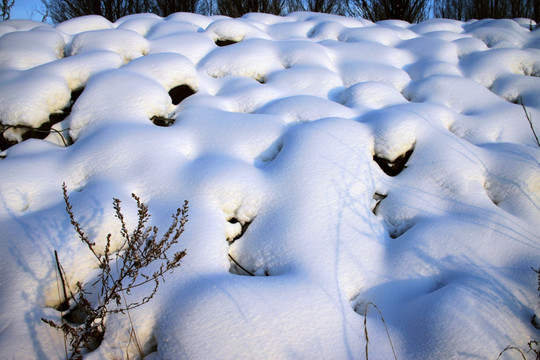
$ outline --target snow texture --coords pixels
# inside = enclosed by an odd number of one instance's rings
[[[61,185],[66,182],[77,219],[100,248],[109,232],[118,246],[120,228],[112,207],[112,197],[121,198],[128,225],[135,226],[136,208],[129,195],[134,192],[149,205],[153,224],[164,230],[172,214],[186,199],[190,202],[189,222],[176,250],[188,250],[181,267],[165,279],[152,302],[131,312],[134,326],[148,359],[358,359],[365,358],[364,316],[367,303],[375,303],[383,313],[398,359],[494,359],[508,344],[525,349],[528,340],[540,338],[530,319],[539,314],[536,275],[530,268],[540,266],[540,152],[520,102],[525,106],[535,129],[540,130],[540,30],[529,31],[529,21],[505,19],[462,22],[440,19],[411,24],[400,21],[378,22],[312,13],[293,13],[284,17],[251,13],[237,19],[180,13],[164,18],[149,14],[128,16],[112,23],[98,16],[80,17],[54,26],[16,19],[0,23],[0,117],[8,145],[0,158],[0,347],[3,359],[64,359],[63,335],[39,321],[41,317],[60,320],[57,272],[53,253],[56,249],[72,286],[78,281],[93,283],[97,269],[90,253],[77,238],[64,208]],[[138,356],[129,340],[130,324],[125,314],[110,315],[103,343],[85,359],[118,359]],[[377,311],[368,308],[369,359],[394,358]],[[54,128],[44,140],[28,136],[28,127]],[[129,296],[136,301],[150,290],[138,287]],[[229,255],[255,276],[250,276],[231,260]]]

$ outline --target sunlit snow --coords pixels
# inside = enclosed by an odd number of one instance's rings
[[[294,13],[283,17],[252,13],[236,19],[179,13],[163,18],[149,14],[132,15],[112,23],[98,16],[80,17],[54,26],[25,20],[0,21],[0,119],[4,127],[0,160],[0,357],[4,359],[65,359],[63,334],[41,322],[42,317],[60,321],[58,283],[55,249],[73,287],[77,281],[94,283],[97,263],[71,226],[62,197],[62,183],[66,182],[75,215],[99,248],[109,232],[118,246],[120,225],[114,215],[111,199],[119,197],[129,226],[136,226],[136,205],[129,194],[136,193],[149,206],[153,224],[165,230],[175,209],[190,201],[189,222],[175,250],[187,250],[182,266],[164,279],[153,301],[129,313],[147,359],[365,359],[364,315],[367,303],[376,304],[384,317],[398,359],[494,359],[510,344],[526,351],[528,341],[540,339],[540,332],[530,320],[539,314],[536,269],[540,266],[540,151],[525,112],[540,133],[540,30],[530,31],[527,19],[470,21],[428,20],[416,25],[397,20],[380,22],[312,13]],[[127,315],[109,315],[104,341],[84,359],[132,359],[139,356],[130,339],[131,326]],[[368,308],[369,359],[392,359],[393,352],[378,312]],[[151,288],[133,290],[131,298],[139,301]],[[28,131],[43,126],[45,133]]]

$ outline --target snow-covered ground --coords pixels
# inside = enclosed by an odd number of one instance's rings
[[[60,322],[58,280],[54,255],[55,249],[71,283],[94,281],[97,263],[71,227],[62,196],[62,183],[66,183],[76,218],[101,248],[109,232],[118,247],[120,226],[113,213],[112,198],[120,198],[129,227],[136,225],[136,205],[129,194],[136,193],[149,206],[153,224],[165,230],[175,209],[190,200],[189,222],[175,250],[188,250],[181,267],[165,278],[153,300],[129,314],[148,359],[356,359],[365,358],[364,315],[367,303],[375,303],[383,314],[398,359],[494,359],[509,344],[526,350],[528,340],[540,338],[530,319],[539,312],[536,276],[530,267],[540,267],[540,152],[520,101],[524,104],[536,129],[540,131],[540,30],[530,32],[528,19],[471,21],[429,20],[416,25],[394,20],[379,22],[310,13],[294,13],[284,17],[252,13],[238,19],[177,13],[166,18],[145,14],[126,17],[112,23],[98,16],[81,17],[53,26],[19,19],[0,23],[0,118],[5,127],[4,136],[16,144],[0,154],[0,357],[4,359],[65,359],[63,335],[39,320],[43,317]],[[104,341],[87,359],[135,358],[127,315],[108,316]],[[375,308],[368,307],[369,359],[393,359],[385,328]],[[24,126],[38,127],[52,119],[61,120],[46,139],[27,138]],[[130,297],[139,301],[151,288],[135,288]],[[228,255],[255,275],[249,277]],[[509,350],[502,358],[516,358],[521,355]]]

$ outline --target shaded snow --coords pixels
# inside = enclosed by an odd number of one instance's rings
[[[189,223],[176,250],[188,249],[181,267],[162,283],[154,300],[130,313],[148,359],[306,358],[337,359],[364,359],[364,315],[366,303],[374,302],[383,313],[399,359],[495,358],[508,345],[522,347],[540,335],[530,322],[538,309],[535,273],[540,253],[540,153],[519,101],[523,101],[536,129],[540,128],[540,31],[530,32],[524,20],[492,20],[472,21],[430,20],[416,25],[394,20],[379,22],[310,13],[294,13],[284,17],[253,13],[238,19],[178,13],[163,19],[150,14],[132,15],[112,23],[96,15],[73,19],[54,27],[29,21],[0,22],[0,119],[5,126],[46,126],[55,116],[66,119],[53,126],[69,141],[67,148],[54,131],[45,140],[27,139],[26,129],[9,128],[3,136],[17,143],[0,154],[0,250],[4,256],[0,268],[0,346],[4,358],[64,359],[63,336],[39,321],[41,317],[59,320],[57,280],[53,251],[57,250],[70,283],[94,281],[96,264],[71,227],[62,200],[61,183],[66,182],[77,218],[98,246],[104,246],[107,233],[113,233],[113,246],[119,246],[119,226],[110,202],[120,197],[129,226],[135,226],[136,208],[129,195],[134,192],[148,203],[154,224],[166,229],[171,213],[187,199],[190,203]],[[109,316],[104,342],[85,359],[133,358],[136,349],[128,347],[130,323],[124,315]],[[368,314],[371,359],[387,359],[393,356],[379,316],[372,308]],[[147,294],[149,288],[136,288],[130,296],[136,300]],[[257,277],[249,276],[229,260],[229,254]]]

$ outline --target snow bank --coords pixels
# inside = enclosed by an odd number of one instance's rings
[[[111,205],[113,197],[120,198],[128,226],[135,226],[136,207],[129,195],[133,192],[149,205],[153,223],[166,229],[172,212],[187,199],[190,203],[189,221],[176,250],[188,249],[181,268],[165,279],[152,302],[131,312],[133,323],[147,359],[189,359],[288,358],[361,359],[365,357],[364,316],[369,302],[377,305],[383,314],[399,359],[495,358],[508,345],[522,347],[540,335],[530,320],[538,310],[535,272],[540,254],[540,153],[522,107],[523,101],[535,129],[540,129],[540,31],[530,32],[521,20],[450,21],[433,19],[416,25],[394,20],[378,22],[312,13],[294,13],[284,17],[253,13],[237,19],[180,13],[163,18],[148,14],[130,16],[112,23],[98,16],[81,17],[53,26],[15,20],[0,23],[0,119],[4,128],[0,164],[0,250],[2,254],[0,299],[1,347],[5,358],[64,359],[63,336],[39,320],[43,317],[59,321],[55,249],[72,286],[78,281],[94,282],[97,266],[72,229],[63,204],[61,185],[66,182],[77,219],[101,249],[109,232],[114,246],[119,246],[119,225]],[[103,343],[85,359],[135,358],[136,352],[129,339],[131,326],[126,315],[110,315]],[[384,327],[372,306],[367,313],[371,359],[393,358]],[[128,296],[139,301],[150,289],[141,287]]]

